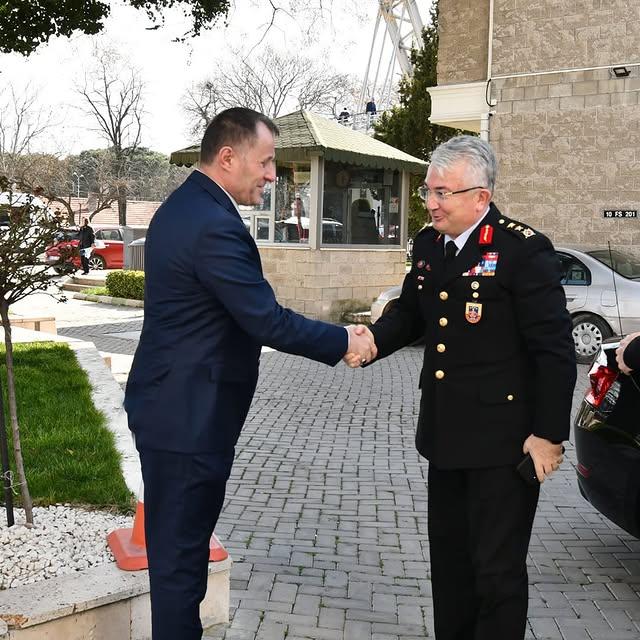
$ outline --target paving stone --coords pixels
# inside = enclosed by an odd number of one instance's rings
[[[361,640],[416,640],[434,636],[426,525],[427,465],[413,448],[419,393],[416,382],[422,366],[422,348],[408,348],[363,371],[354,372],[341,365],[333,368],[277,352],[264,353],[256,395],[236,450],[236,460],[227,487],[227,499],[216,530],[234,559],[232,571],[232,618],[229,624],[206,630],[206,640],[285,640]],[[640,543],[601,516],[578,493],[575,478],[575,449],[569,441],[563,466],[542,488],[529,554],[530,605],[527,640],[625,640],[640,637]],[[137,342],[132,339],[142,327],[141,317],[126,321],[58,329],[61,334],[93,341],[103,351],[132,355]],[[574,414],[585,390],[587,366],[579,366],[578,384],[574,398]]]

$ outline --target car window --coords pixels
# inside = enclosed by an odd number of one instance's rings
[[[558,257],[560,260],[562,272],[562,276],[561,285],[589,285],[591,281],[591,275],[589,269],[575,257],[564,253],[557,253]]]
[[[111,241],[117,241],[121,240],[120,231],[116,229],[100,229],[95,234],[95,238],[97,239]]]
[[[588,254],[600,262],[611,268],[613,261],[613,269],[620,275],[627,278],[636,279],[640,279],[640,260],[634,256],[625,252],[618,250],[604,250],[599,250],[587,251]]]

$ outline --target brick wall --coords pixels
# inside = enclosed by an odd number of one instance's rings
[[[316,251],[305,248],[284,248],[259,246],[265,276],[273,287],[280,303],[313,318],[338,321],[343,312],[349,310],[368,310],[372,302],[383,290],[402,283],[405,273],[405,252],[401,250],[334,249],[328,248]]]
[[[437,72],[439,85],[474,81],[486,79],[487,73],[487,53],[489,10],[489,0],[441,0],[439,6],[439,48]]]

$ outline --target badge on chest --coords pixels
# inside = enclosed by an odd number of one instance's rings
[[[482,315],[482,304],[477,302],[466,302],[465,309],[465,318],[469,323],[474,324],[480,322]]]
[[[481,259],[478,264],[462,274],[464,276],[495,276],[499,254],[498,252],[487,252],[483,254]]]

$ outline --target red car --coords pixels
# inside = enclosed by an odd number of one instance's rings
[[[93,227],[95,234],[95,243],[89,261],[90,269],[96,270],[107,269],[119,269],[123,267],[124,261],[124,246],[122,232],[118,226],[100,226]],[[60,240],[45,251],[45,262],[52,264],[59,262],[61,249],[67,247],[77,248],[79,243],[79,229],[75,226],[60,231]],[[76,270],[81,268],[80,256],[78,251],[73,251],[72,262]],[[61,273],[65,271],[64,267],[58,264],[54,268]]]

